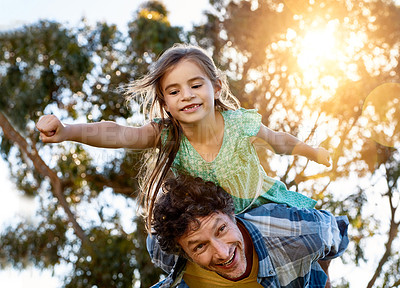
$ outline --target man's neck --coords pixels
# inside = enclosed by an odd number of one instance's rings
[[[229,279],[233,281],[238,281],[247,278],[250,274],[252,269],[253,257],[253,245],[252,240],[247,230],[244,226],[243,224],[238,221],[237,220],[237,224],[240,231],[243,237],[245,245],[245,252],[246,260],[247,264],[245,273],[241,276],[237,278],[233,279]]]

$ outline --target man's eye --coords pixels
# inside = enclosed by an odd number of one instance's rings
[[[225,224],[223,225],[219,228],[219,232],[223,232],[226,228],[226,225]]]
[[[204,244],[200,244],[196,246],[194,250],[196,252],[200,251],[205,245]]]

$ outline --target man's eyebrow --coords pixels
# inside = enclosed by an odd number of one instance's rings
[[[188,82],[192,82],[198,80],[204,80],[206,79],[202,76],[196,76],[188,80]],[[178,86],[178,83],[174,83],[170,84],[166,87],[165,87],[164,91],[168,90],[169,88],[174,86]]]
[[[204,241],[200,239],[196,239],[194,240],[189,240],[187,244],[189,245],[187,246],[191,246],[196,244],[199,243],[203,242]],[[215,230],[218,225],[219,227],[219,223],[224,221],[223,220],[221,217],[218,217],[215,221],[212,227],[213,230]]]
[[[188,246],[192,246],[198,243],[202,242],[202,240],[195,239],[197,240],[192,240],[188,241],[188,245],[187,243]]]

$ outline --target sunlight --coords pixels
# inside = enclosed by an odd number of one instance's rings
[[[313,0],[284,0],[285,7],[286,6],[287,6],[289,10],[293,12],[295,14],[301,14],[308,9],[306,8],[309,7],[309,4],[315,4],[315,1]]]
[[[375,88],[367,97],[364,103],[362,114],[366,122],[364,126],[369,132],[371,139],[385,146],[392,147],[398,147],[400,144],[400,127],[399,123],[400,115],[400,83],[385,83]]]
[[[357,66],[352,64],[354,54],[362,48],[364,41],[347,42],[340,31],[340,22],[336,19],[326,22],[324,20],[318,19],[308,25],[301,25],[301,29],[302,33],[289,28],[286,32],[286,39],[291,45],[287,44],[287,47],[292,47],[293,54],[296,58],[296,63],[302,74],[302,82],[303,88],[311,89],[311,92],[306,96],[312,101],[322,101],[331,98],[335,93],[344,77],[355,81],[359,78]],[[360,35],[353,35],[352,40],[361,40]]]
[[[326,28],[311,30],[307,32],[302,40],[300,40],[300,52],[298,56],[298,65],[305,71],[321,65],[321,62],[329,60],[334,59],[335,55],[335,48],[336,44],[335,33],[335,25],[330,25],[328,24]]]

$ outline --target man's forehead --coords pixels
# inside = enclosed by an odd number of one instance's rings
[[[219,226],[219,224],[225,221],[229,216],[220,212],[216,212],[207,216],[201,217],[196,218],[197,221],[194,221],[190,223],[187,230],[180,238],[180,240],[182,240],[190,238],[198,238],[202,236],[207,236],[207,234],[204,234],[200,232],[205,229],[210,229],[212,230]]]

